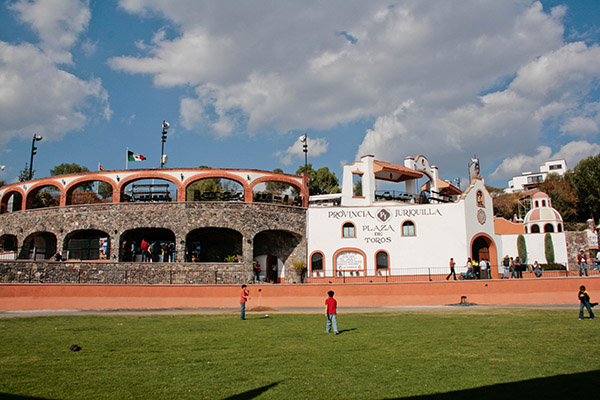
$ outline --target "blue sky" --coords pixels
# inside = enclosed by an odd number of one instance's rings
[[[511,177],[524,171],[533,171],[550,158],[565,158],[571,168],[581,159],[600,153],[600,3],[593,0],[567,1],[446,1],[267,1],[133,0],[111,1],[50,0],[46,1],[2,1],[0,8],[0,147],[1,179],[12,183],[29,160],[33,133],[44,136],[34,161],[36,177],[48,176],[51,168],[63,162],[83,164],[94,171],[100,162],[105,169],[124,169],[126,147],[148,158],[129,167],[158,168],[160,161],[162,120],[171,123],[165,153],[170,157],[166,167],[196,167],[202,165],[223,168],[281,169],[292,174],[305,160],[297,137],[306,132],[309,137],[309,162],[316,168],[327,166],[341,178],[342,165],[370,153],[380,160],[402,164],[405,157],[423,154],[439,168],[442,179],[466,178],[468,161],[477,154],[486,183],[503,188]]]

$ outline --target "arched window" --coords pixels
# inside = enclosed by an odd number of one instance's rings
[[[544,232],[549,233],[555,232],[554,231],[554,226],[552,224],[548,223],[544,225]]]
[[[355,228],[354,224],[350,222],[346,222],[343,226],[343,237],[346,238],[354,238],[356,237]]]
[[[415,226],[414,222],[410,221],[405,221],[402,225],[402,236],[415,236]]]
[[[378,251],[376,255],[376,266],[377,270],[389,269],[389,257],[386,251]]]
[[[526,225],[524,228],[525,232],[526,235],[528,233],[528,229]]]
[[[536,224],[535,224],[531,226],[531,233],[540,233],[540,227]]]
[[[316,252],[311,257],[311,270],[314,271],[322,271],[323,269],[323,257],[322,253]]]
[[[562,224],[558,224],[557,232],[558,230],[558,232],[562,232]]]
[[[537,200],[533,203],[535,203],[535,207],[533,208],[539,208],[539,203]]]
[[[545,207],[546,205],[546,201],[544,200],[542,200],[542,207]]]

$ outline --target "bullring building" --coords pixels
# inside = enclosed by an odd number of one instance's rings
[[[422,275],[446,272],[449,258],[453,257],[459,267],[469,258],[488,259],[495,269],[505,254],[515,255],[517,237],[523,235],[527,240],[528,260],[544,262],[543,238],[545,233],[551,234],[557,262],[568,264],[571,251],[558,213],[552,212],[550,199],[541,195],[536,198],[538,208],[547,208],[532,213],[525,224],[494,218],[492,199],[478,171],[472,175],[470,185],[463,191],[439,177],[438,169],[423,155],[405,158],[404,165],[390,164],[368,155],[344,167],[341,194],[308,196],[308,177],[254,170],[204,169],[157,169],[105,171],[56,176],[0,187],[0,265],[16,265],[32,260],[71,265],[130,271],[126,279],[133,280],[137,266],[150,264],[154,275],[170,270],[169,283],[211,283],[208,278],[194,279],[192,275],[220,277],[222,283],[248,282],[254,279],[274,283],[299,281],[294,264],[305,263],[310,281],[352,278],[359,279],[404,275]],[[533,226],[534,220],[551,216],[554,220]],[[143,241],[149,244],[148,256],[142,251]],[[98,282],[108,278],[97,276]]]

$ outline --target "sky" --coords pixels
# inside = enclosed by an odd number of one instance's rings
[[[424,154],[439,170],[441,179],[461,178],[466,189],[468,163],[477,155],[486,184],[505,188],[510,177],[538,169],[546,160],[564,158],[571,169],[582,159],[600,153],[600,2],[593,0],[564,1],[430,0],[331,0],[327,1],[259,0],[113,0],[12,0],[0,2],[0,166],[0,180],[14,183],[30,158],[33,134],[41,135],[34,161],[35,178],[46,177],[55,165],[74,162],[96,171],[100,163],[105,170],[126,169],[126,149],[145,156],[147,160],[128,164],[130,168],[160,168],[162,120],[170,122],[165,151],[169,158],[165,168],[192,168],[204,165],[217,168],[281,169],[292,174],[305,162],[300,135],[308,135],[308,161],[315,169],[327,167],[341,179],[343,166],[371,153],[376,159],[402,165],[404,158]]]

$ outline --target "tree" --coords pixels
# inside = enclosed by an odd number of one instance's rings
[[[520,258],[522,263],[526,263],[527,259],[527,250],[526,243],[524,235],[520,234],[517,238],[517,247],[519,258]]]
[[[579,218],[587,219],[589,216],[596,220],[600,215],[600,154],[582,160],[577,164],[571,173],[567,173],[566,179],[570,179],[578,198],[578,212]]]
[[[21,182],[29,181],[30,180],[29,173],[29,169],[28,164],[26,161],[24,169],[19,172],[19,174],[18,181]],[[32,174],[31,178],[33,179],[33,175],[35,174],[35,170],[32,170]]]
[[[5,185],[5,181],[1,180],[0,181],[0,187],[6,186]]]
[[[50,170],[50,176],[55,176],[69,174],[75,174],[85,172],[91,172],[88,168],[80,165],[76,163],[63,163],[56,166]],[[89,182],[81,185],[77,188],[84,192],[92,190],[93,186],[91,182]]]
[[[550,233],[546,233],[545,236],[544,240],[545,250],[545,254],[546,260],[548,264],[553,264],[555,261],[555,257],[553,243]]]
[[[578,198],[570,179],[559,175],[555,173],[552,173],[547,176],[546,180],[539,185],[539,189],[549,195],[552,200],[552,205],[561,215],[564,221],[575,221],[577,217],[577,208]]]
[[[223,192],[223,188],[220,178],[206,178],[194,182],[188,186],[186,195],[188,199],[194,199],[194,192],[199,191],[200,193],[209,192],[219,193]],[[212,167],[206,166],[199,166],[198,169],[209,169]]]
[[[329,171],[328,167],[323,167],[316,171],[312,168],[312,164],[307,164],[306,170],[309,177],[309,195],[339,193],[342,191],[339,187],[339,181],[335,174]],[[296,175],[302,175],[305,171],[305,166],[301,166],[296,170]]]
[[[50,175],[55,176],[69,174],[73,174],[85,172],[91,172],[88,168],[80,165],[76,163],[63,163],[56,166],[50,170]]]
[[[276,193],[280,194],[281,193],[288,189],[289,185],[289,184],[284,183],[280,182],[271,182],[271,181],[266,183],[266,190],[267,192]],[[277,168],[273,170],[273,172],[278,173],[284,173],[283,169]]]

